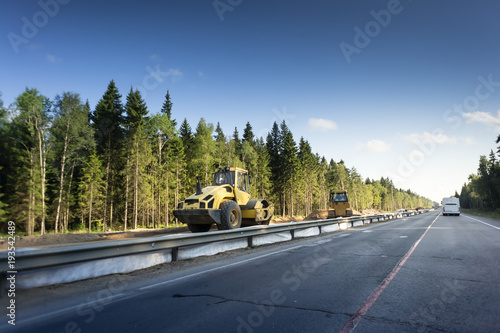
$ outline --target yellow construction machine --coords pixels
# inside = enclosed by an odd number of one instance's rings
[[[347,191],[343,190],[333,190],[330,194],[329,206],[328,213],[328,218],[345,217],[349,217],[353,216],[353,210],[351,209],[347,194]]]
[[[220,168],[215,172],[212,185],[202,189],[199,181],[197,181],[196,192],[178,204],[178,208],[173,211],[174,216],[182,222],[187,224],[190,231],[195,232],[205,232],[209,230],[214,222],[219,230],[235,229],[243,226],[258,225],[268,225],[271,218],[274,212],[274,206],[269,203],[266,199],[251,199],[249,184],[250,184],[247,170],[235,167],[228,167],[224,169]]]

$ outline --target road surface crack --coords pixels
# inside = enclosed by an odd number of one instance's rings
[[[259,306],[269,307],[271,304],[262,302],[245,300],[235,299],[214,295],[208,294],[183,295],[182,294],[174,294],[172,298],[189,298],[204,297],[208,297],[218,299],[221,301],[214,303],[217,304],[221,304],[227,302],[234,302],[248,304],[252,305]],[[330,315],[341,315],[350,316],[353,314],[347,313],[342,313],[313,308],[302,307],[273,304],[272,305],[274,308],[292,309],[304,311],[308,311],[324,313]]]

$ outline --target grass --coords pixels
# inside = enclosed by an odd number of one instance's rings
[[[482,217],[490,218],[500,220],[500,209],[493,210],[475,209],[465,209],[461,208],[462,212],[477,216]]]

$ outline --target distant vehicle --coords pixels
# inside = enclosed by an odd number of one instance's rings
[[[348,200],[347,191],[343,190],[333,190],[330,194],[330,198],[327,218],[345,217],[349,217],[353,216],[353,211]]]
[[[442,203],[442,214],[445,215],[455,215],[459,216],[460,214],[460,205],[459,198],[453,197],[449,197],[451,198],[443,198]]]

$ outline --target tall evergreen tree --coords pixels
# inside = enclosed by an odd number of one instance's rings
[[[113,211],[115,189],[120,186],[117,182],[118,169],[120,169],[122,148],[124,141],[124,132],[122,126],[124,122],[124,108],[122,104],[120,95],[113,80],[109,84],[106,91],[97,104],[94,112],[92,118],[97,148],[97,153],[103,163],[105,170],[105,188],[104,201],[103,224],[105,229],[108,221],[108,206],[109,208],[109,216],[112,217]]]
[[[189,161],[192,163],[187,163],[185,174],[185,178],[184,189],[189,193],[191,192],[195,185],[197,175],[195,163],[191,162],[195,159],[194,146],[194,136],[191,127],[188,122],[185,117],[180,126],[179,131],[179,137],[182,142],[186,161]]]
[[[226,141],[226,138],[221,127],[219,121],[216,126],[214,137],[215,145],[214,164],[216,168],[229,166],[228,149],[229,148]]]
[[[180,138],[177,137],[172,140],[170,153],[171,169],[173,174],[173,178],[174,202],[174,207],[176,208],[181,199],[186,197],[186,189],[185,185],[186,181],[186,165],[187,165],[185,152],[184,151],[184,147]],[[176,227],[178,222],[176,218]]]
[[[298,157],[300,161],[302,172],[302,178],[303,198],[305,215],[307,216],[312,212],[314,200],[314,195],[318,186],[317,181],[318,180],[317,175],[319,171],[318,164],[316,158],[312,152],[312,149],[308,141],[301,137],[299,142],[299,146]]]
[[[154,161],[151,166],[154,174],[154,188],[153,195],[156,196],[157,204],[157,219],[159,223],[163,221],[167,226],[170,218],[170,212],[169,208],[171,203],[170,189],[171,185],[171,177],[173,165],[172,157],[175,159],[171,152],[174,141],[181,141],[176,137],[175,128],[172,122],[165,113],[160,113],[152,116],[147,123],[147,131],[153,146],[152,149],[155,156]]]
[[[276,203],[277,208],[278,206],[277,202],[280,201],[279,207],[282,208],[282,198],[280,195],[282,188],[282,184],[280,180],[280,158],[281,136],[280,130],[278,125],[275,121],[271,131],[268,135],[266,141],[266,148],[268,152],[269,160],[269,167],[271,172],[272,190],[272,200]],[[282,209],[278,210],[282,212]]]
[[[175,129],[177,125],[177,123],[175,119],[172,119],[172,110],[173,102],[172,104],[171,99],[168,89],[166,94],[164,103],[161,110],[161,113],[166,114],[168,118],[172,123]]]
[[[285,214],[287,205],[290,216],[294,216],[295,194],[294,189],[297,185],[299,176],[301,172],[300,162],[298,158],[298,149],[291,133],[284,120],[280,127],[281,136],[280,159],[280,181],[282,185],[282,190],[281,194],[282,200],[282,211],[284,216]]]
[[[244,131],[243,138],[243,142],[248,142],[252,145],[255,145],[255,141],[254,143],[255,138],[252,127],[250,124],[250,122],[247,122]]]
[[[203,118],[201,118],[198,124],[194,138],[193,153],[193,161],[196,168],[196,173],[195,175],[200,177],[200,180],[204,187],[212,183],[211,175],[213,171],[213,156],[215,151],[215,147],[212,135],[214,128],[212,124],[207,124]]]
[[[80,199],[79,202],[82,217],[86,215],[87,219],[88,232],[92,232],[92,225],[93,217],[97,216],[99,217],[103,215],[104,204],[103,202],[104,198],[105,182],[103,178],[104,174],[103,174],[101,161],[97,157],[96,150],[89,157],[82,171],[82,178],[79,184]],[[101,220],[98,217],[97,220]]]
[[[145,162],[144,157],[147,156],[148,151],[148,147],[146,147],[146,138],[144,128],[144,126],[148,112],[146,105],[138,90],[134,91],[131,89],[127,97],[127,102],[125,107],[126,113],[127,137],[128,146],[127,161],[132,164],[131,170],[132,172],[131,178],[133,181],[133,203],[132,207],[133,213],[133,219],[134,229],[136,229],[138,225],[138,221],[140,190],[140,184],[143,180],[144,176],[143,172],[145,167]]]

